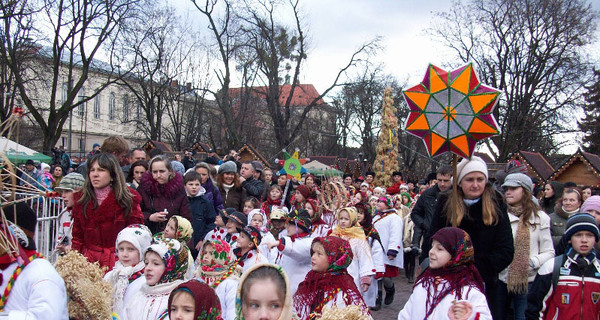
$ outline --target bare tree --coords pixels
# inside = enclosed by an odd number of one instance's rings
[[[439,22],[431,29],[432,35],[454,51],[459,61],[465,62],[472,61],[476,64],[482,82],[502,90],[503,94],[495,112],[503,134],[487,140],[488,145],[493,142],[498,151],[495,157],[500,161],[506,160],[510,154],[519,150],[531,150],[546,153],[555,151],[563,142],[557,139],[562,133],[576,131],[572,117],[574,108],[581,99],[583,84],[590,76],[591,66],[582,54],[582,48],[591,42],[597,25],[598,15],[585,0],[469,0],[465,2],[455,2],[450,11],[438,13]]]
[[[371,41],[360,46],[352,55],[347,63],[339,70],[332,84],[298,112],[293,112],[296,107],[292,103],[295,93],[301,89],[299,81],[303,65],[307,58],[308,45],[305,34],[298,0],[291,0],[285,2],[294,19],[294,26],[288,29],[275,19],[282,15],[278,10],[281,3],[277,1],[246,2],[246,11],[242,13],[244,36],[244,45],[252,51],[252,60],[260,87],[255,90],[258,95],[263,96],[269,116],[273,123],[273,131],[279,150],[288,147],[294,138],[300,133],[311,110],[322,103],[322,99],[333,89],[341,85],[340,80],[350,68],[354,67],[362,57],[377,52],[379,39]],[[290,80],[290,91],[282,98],[282,85],[288,76]]]
[[[95,58],[110,41],[110,37],[118,34],[123,23],[130,15],[137,0],[118,0],[96,1],[91,0],[39,1],[22,0],[5,2],[0,7],[3,22],[0,46],[0,57],[12,75],[21,103],[28,111],[28,115],[39,125],[43,141],[43,152],[49,154],[51,149],[59,139],[66,121],[73,109],[95,97],[98,92],[115,80],[113,67],[99,63]],[[90,91],[94,93],[81,99],[79,93],[88,82],[89,73],[94,69],[102,69],[105,78]],[[48,101],[37,99],[49,93]],[[22,64],[26,55],[27,65]],[[43,27],[45,32],[36,32]]]

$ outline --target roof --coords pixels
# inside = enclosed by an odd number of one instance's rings
[[[519,151],[516,155],[520,155],[524,161],[526,165],[530,166],[533,170],[541,179],[546,180],[553,174],[555,170],[554,168],[543,155],[538,152],[523,151]]]
[[[578,159],[582,161],[588,168],[588,170],[593,172],[596,176],[600,177],[600,156],[591,153],[583,152],[580,148],[575,154],[570,157],[560,166],[556,170],[549,178],[548,180],[554,180],[564,172],[574,162]]]
[[[314,161],[314,160],[318,161],[323,164],[327,165],[331,167],[335,166],[337,158],[337,156],[308,156],[310,157],[306,157],[311,160],[309,161]]]
[[[474,152],[473,155],[476,156],[480,157],[486,164],[495,163],[494,159],[491,158],[488,154],[480,152]]]
[[[198,151],[207,152],[211,149],[210,145],[200,141],[196,141],[190,148]]]
[[[172,152],[172,151],[169,145],[163,142],[154,140],[149,140],[144,144],[143,148],[147,151],[156,148],[165,152]]]
[[[254,160],[256,160],[260,161],[263,165],[264,166],[268,168],[272,168],[273,167],[263,155],[256,149],[250,144],[245,144],[238,150],[238,154],[240,154],[245,151],[250,153],[254,158]]]
[[[312,84],[299,84],[295,86],[294,91],[290,106],[299,106],[301,107],[310,105],[314,99],[318,98],[320,95],[316,89]],[[291,93],[292,85],[288,84],[279,86],[279,105],[285,105],[287,99]],[[254,96],[264,98],[269,87],[262,87],[252,87],[250,93]],[[228,90],[230,97],[235,97],[241,95],[244,89],[245,88],[231,88]],[[326,104],[323,100],[319,98],[316,103],[317,105]]]

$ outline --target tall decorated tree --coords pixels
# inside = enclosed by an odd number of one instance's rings
[[[373,168],[375,173],[374,184],[377,186],[382,186],[387,187],[392,185],[392,173],[398,170],[398,118],[395,116],[396,112],[393,102],[392,90],[389,86],[384,92],[381,122],[381,130],[376,149],[376,156]]]

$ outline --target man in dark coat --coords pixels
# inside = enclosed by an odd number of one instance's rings
[[[240,175],[241,175],[239,179],[241,182],[242,186],[246,191],[246,195],[254,197],[259,200],[264,190],[264,185],[262,181],[254,179],[255,170],[253,166],[251,161],[247,161],[242,164]]]
[[[181,162],[183,164],[186,171],[191,168],[194,168],[196,164],[196,160],[192,157],[192,152],[189,150],[185,150],[184,157]]]
[[[411,219],[414,224],[414,232],[412,240],[412,250],[415,254],[419,252],[421,245],[421,239],[426,234],[429,229],[435,210],[439,193],[449,189],[451,185],[452,169],[450,166],[444,165],[439,168],[436,175],[437,182],[434,186],[427,189],[422,193],[415,205],[411,213]]]

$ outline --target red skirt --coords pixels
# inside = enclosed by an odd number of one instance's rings
[[[399,267],[394,266],[385,264],[385,272],[383,276],[383,277],[392,278],[397,277],[399,274]]]

